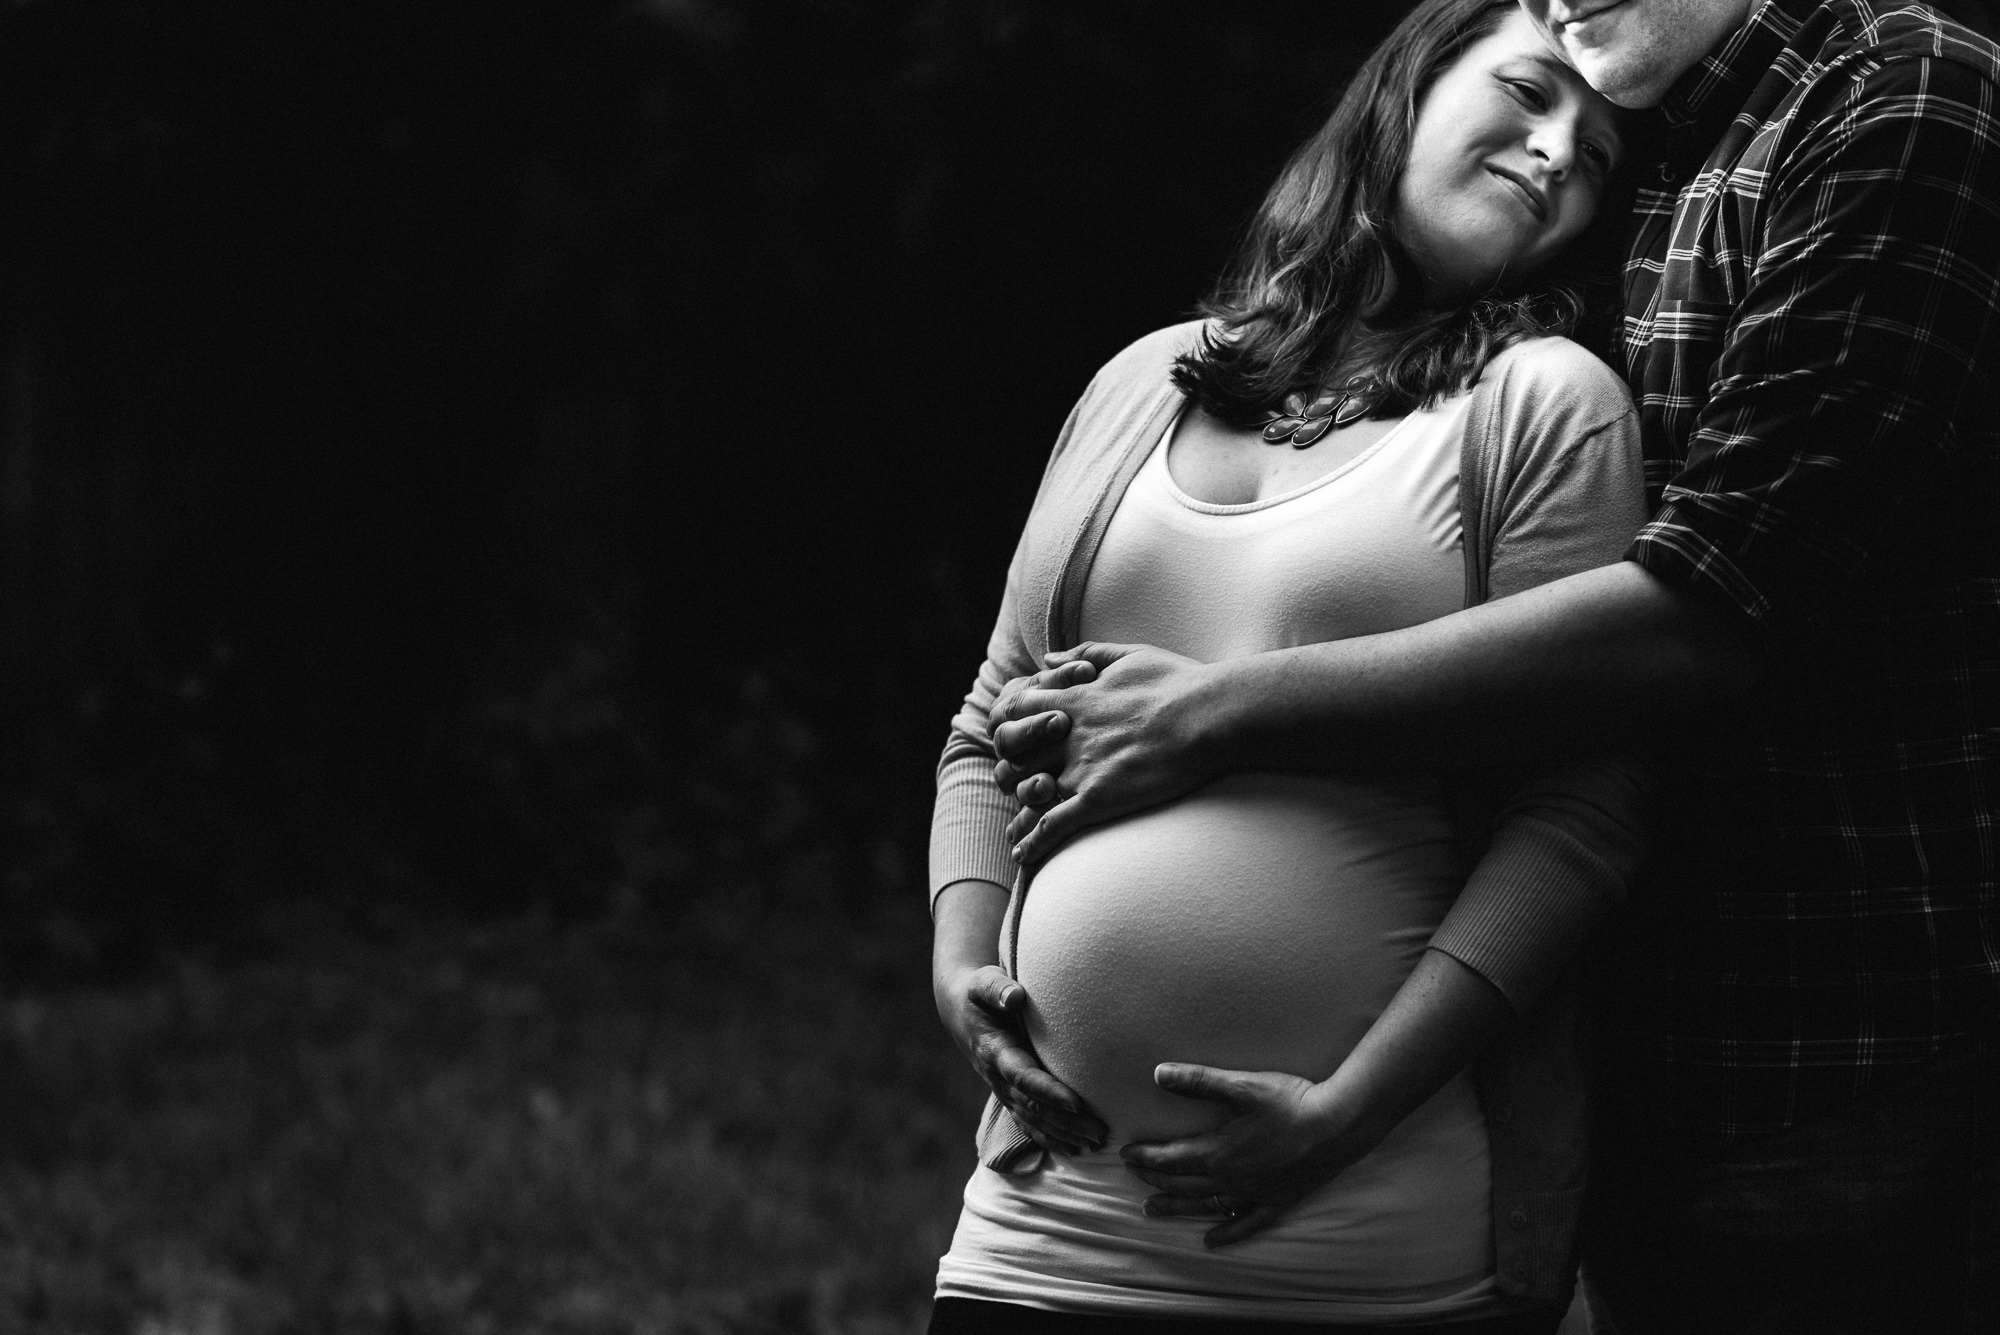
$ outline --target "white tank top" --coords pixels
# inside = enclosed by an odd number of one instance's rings
[[[1165,1059],[1325,1078],[1360,1038],[1410,971],[1464,882],[1451,824],[1435,776],[1241,774],[1073,839],[1037,872],[1008,947],[1032,1002],[1030,1033],[1041,1059],[1111,1124],[1106,1151],[1051,1159],[1024,1176],[975,1169],[953,1246],[941,1265],[938,1293],[1084,1312],[1339,1321],[1475,1315],[1498,1300],[1492,1277],[1489,1168],[1484,1124],[1469,1075],[1454,1080],[1367,1157],[1252,1240],[1211,1253],[1201,1242],[1206,1222],[1144,1217],[1139,1204],[1149,1192],[1114,1152],[1125,1141],[1185,1135],[1221,1121],[1220,1108],[1158,1091],[1150,1071]],[[1399,628],[1459,610],[1465,591],[1456,484],[1467,395],[1407,418],[1354,460],[1290,493],[1242,505],[1207,504],[1180,492],[1168,468],[1171,428],[1123,496],[1086,580],[1081,626],[1085,639],[1157,644],[1205,661]]]

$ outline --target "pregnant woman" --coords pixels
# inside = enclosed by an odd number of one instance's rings
[[[1199,321],[1142,338],[1099,372],[1063,429],[1016,552],[988,656],[943,755],[933,831],[934,983],[945,1022],[994,1089],[957,1232],[940,1268],[932,1331],[1224,1328],[1551,1331],[1568,1297],[1583,1125],[1563,967],[1636,861],[1636,778],[1613,762],[1500,783],[1501,804],[1477,802],[1473,784],[1430,773],[1231,774],[1159,808],[1087,831],[1018,878],[1007,833],[1020,805],[994,782],[989,713],[1008,681],[1035,675],[1045,651],[1085,640],[1144,642],[1203,662],[1399,628],[1616,559],[1644,517],[1635,418],[1617,377],[1567,338],[1581,303],[1567,275],[1621,157],[1618,114],[1554,58],[1509,0],[1425,0],[1372,55],[1323,129],[1297,153],[1263,204],[1236,270]],[[1154,1198],[1116,1147],[1209,1132],[1266,1136],[1295,1183],[1209,1235],[1242,1201]],[[1215,1101],[1187,1065],[1269,1073]],[[1010,1036],[1023,1023],[1039,1065]]]

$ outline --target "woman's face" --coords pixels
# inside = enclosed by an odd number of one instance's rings
[[[1451,304],[1531,279],[1584,230],[1596,213],[1609,175],[1622,153],[1617,111],[1556,56],[1524,14],[1515,10],[1440,75],[1421,102],[1408,160],[1396,189],[1396,232],[1426,277],[1425,304]]]

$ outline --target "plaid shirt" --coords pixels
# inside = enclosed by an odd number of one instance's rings
[[[1868,0],[1769,0],[1744,28],[1681,79],[1663,106],[1662,163],[1644,172],[1619,345],[1640,405],[1658,514],[1628,554],[1660,578],[1709,592],[1764,630],[1769,664],[1754,698],[1685,727],[1664,743],[1666,804],[1655,863],[1598,972],[1621,1115],[1655,1118],[1705,1142],[1774,1131],[1846,1102],[2000,1017],[2000,315],[2000,51],[1922,8],[1880,13]]]

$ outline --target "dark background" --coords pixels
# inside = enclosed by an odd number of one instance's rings
[[[757,880],[824,899],[918,894],[929,768],[946,719],[980,655],[1007,556],[1053,433],[1092,369],[1128,340],[1190,311],[1269,179],[1400,5],[706,0],[231,5],[141,0],[16,0],[0,12],[0,126],[8,241],[0,255],[0,487],[6,875],[0,945],[18,980],[145,968],[165,951],[258,951],[309,924],[398,930],[410,915],[597,914],[618,903],[670,904]],[[767,874],[803,847],[813,865]]]

